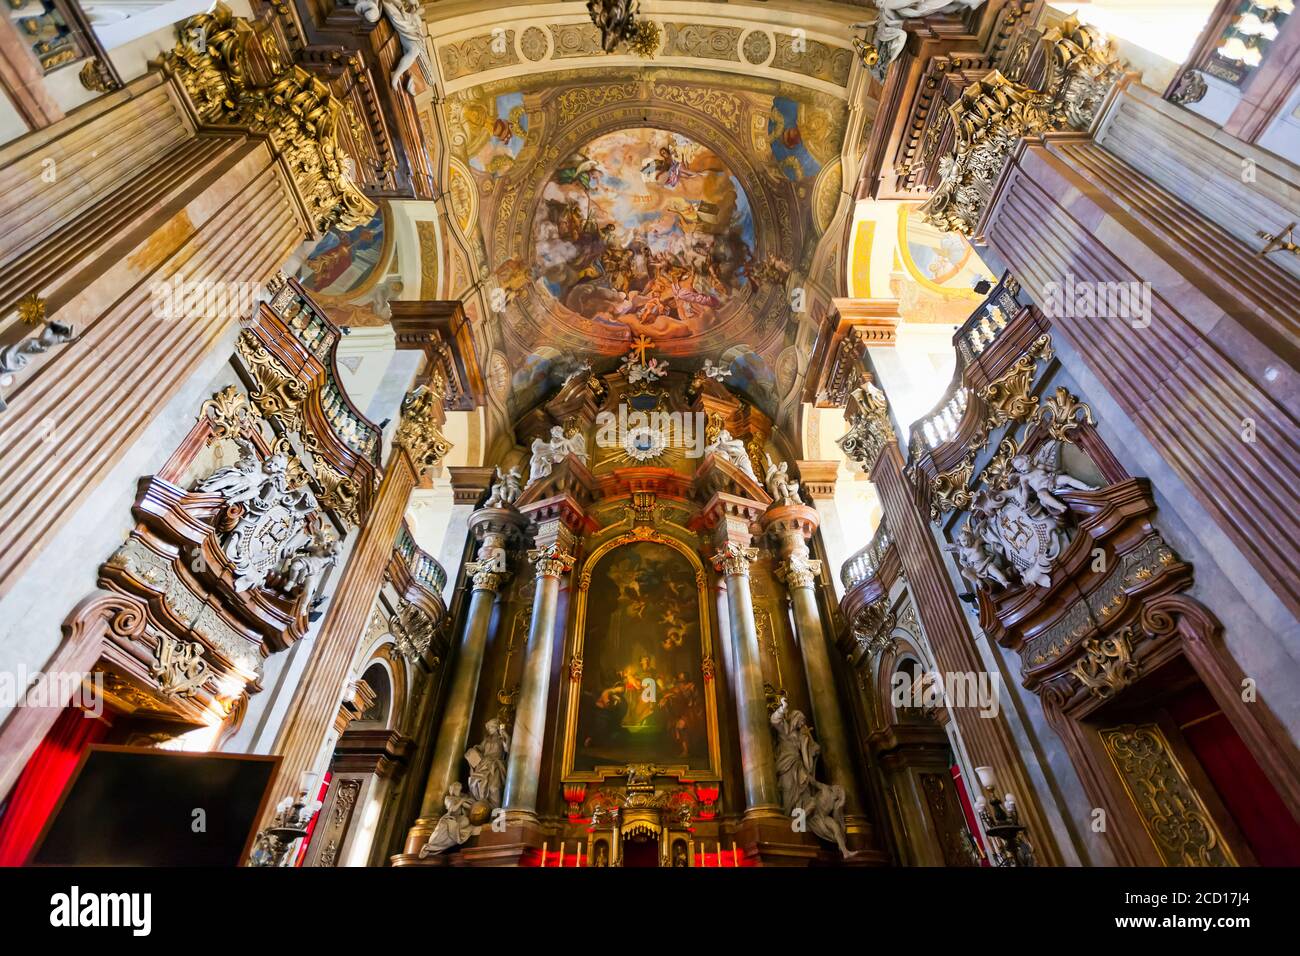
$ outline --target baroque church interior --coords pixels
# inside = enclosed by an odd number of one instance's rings
[[[8,0],[0,40],[0,863],[90,866],[685,868],[1253,867],[1300,864],[1299,418],[1300,23],[1291,0],[515,0]]]

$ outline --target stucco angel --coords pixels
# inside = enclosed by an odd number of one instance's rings
[[[1090,491],[1095,488],[1060,470],[1060,441],[1049,439],[1031,460],[1026,454],[1017,455],[1011,461],[1015,493],[1020,504],[1031,515],[1035,513],[1034,502],[1058,517],[1068,511],[1068,505],[1055,496],[1055,492],[1068,489]]]
[[[1010,586],[1010,582],[1002,569],[1003,562],[998,554],[981,535],[977,535],[973,526],[974,518],[960,528],[957,545],[945,545],[943,550],[955,553],[962,575],[974,583],[977,587],[986,581],[993,581],[1005,587]]]
[[[706,446],[704,450],[705,455],[715,454],[727,461],[742,471],[751,478],[757,480],[753,467],[742,440],[733,438],[728,429],[722,428],[713,442]]]
[[[260,489],[265,475],[255,447],[251,441],[241,436],[237,436],[232,439],[240,450],[240,458],[232,465],[218,468],[196,485],[195,490],[204,493],[220,494],[230,504],[255,496]]]

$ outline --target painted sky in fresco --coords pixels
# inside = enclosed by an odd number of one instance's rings
[[[602,135],[562,161],[545,188],[533,222],[532,278],[558,303],[561,316],[567,311],[597,323],[620,341],[643,333],[659,340],[695,336],[707,330],[726,302],[748,287],[755,245],[754,224],[748,198],[739,182],[718,156],[687,136],[659,129],[635,128]]]

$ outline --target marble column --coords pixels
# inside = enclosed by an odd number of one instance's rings
[[[573,568],[574,535],[557,520],[544,522],[535,539],[537,546],[527,555],[535,568],[535,596],[527,642],[524,666],[516,707],[507,772],[504,806],[508,815],[526,823],[535,823],[546,717],[556,629],[561,623],[558,618],[560,579]]]
[[[476,560],[465,565],[471,581],[471,593],[462,639],[458,648],[418,819],[408,834],[404,851],[408,855],[417,855],[443,812],[443,800],[452,783],[459,779],[461,766],[468,743],[494,605],[501,587],[509,576],[507,553],[525,520],[514,508],[485,508],[475,511],[469,522],[471,531],[480,543]]]
[[[764,516],[763,525],[774,545],[780,562],[776,572],[789,594],[812,707],[816,736],[822,748],[822,757],[829,782],[843,787],[846,796],[845,813],[850,825],[863,826],[862,807],[845,724],[839,703],[829,649],[813,586],[822,569],[820,561],[811,559],[806,540],[817,530],[817,511],[801,503],[773,506]]]
[[[744,543],[725,533],[712,560],[715,568],[725,576],[729,624],[733,642],[736,698],[745,795],[745,819],[781,816],[780,797],[777,785],[772,735],[766,704],[759,645],[750,589],[749,566],[759,552],[748,544],[748,534],[744,535]]]

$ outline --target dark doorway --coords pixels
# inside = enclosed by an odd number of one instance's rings
[[[657,841],[650,839],[630,839],[624,841],[622,845],[623,860],[621,864],[625,867],[646,867],[653,868],[658,866],[659,859],[659,847]]]

